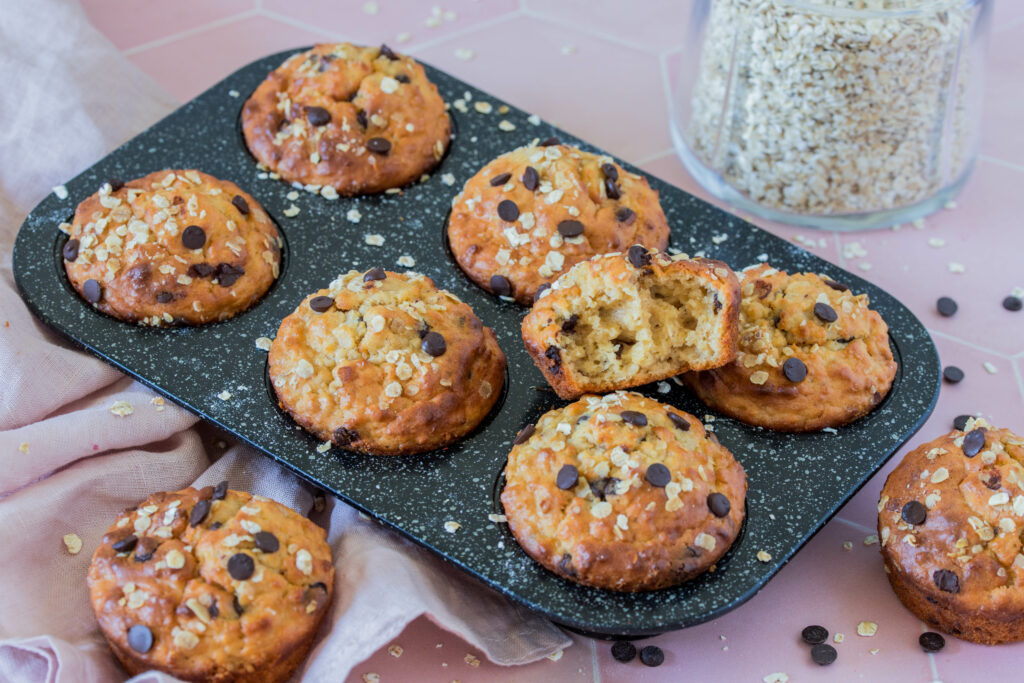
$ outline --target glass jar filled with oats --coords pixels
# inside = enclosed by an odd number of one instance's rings
[[[867,229],[914,220],[947,204],[966,180],[977,154],[984,54],[991,9],[991,0],[695,0],[689,37],[673,105],[672,132],[675,145],[687,168],[706,189],[737,207],[774,220],[829,229]]]

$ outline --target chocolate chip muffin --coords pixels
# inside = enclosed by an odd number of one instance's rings
[[[378,192],[410,183],[435,166],[443,156],[450,138],[450,123],[444,103],[435,85],[429,81],[422,66],[407,56],[397,54],[387,47],[362,47],[345,43],[318,45],[308,51],[291,56],[258,87],[245,104],[241,115],[244,137],[253,156],[287,181],[333,189],[338,194],[346,196]]]
[[[1024,438],[1008,430],[991,427],[984,420],[971,418],[962,431],[953,431],[911,451],[888,477],[880,496],[878,523],[880,547],[890,583],[904,606],[934,627],[968,641],[989,645],[1024,640],[1024,557],[1020,533],[1024,522]]]
[[[712,408],[747,423],[782,431],[803,432],[844,425],[865,415],[881,402],[891,387],[897,368],[889,345],[887,325],[878,313],[870,309],[867,294],[854,295],[847,286],[814,273],[787,274],[764,263],[739,273],[742,295],[738,352],[735,361],[723,367],[683,376],[699,397]]]
[[[589,396],[543,415],[536,425],[528,425],[517,435],[505,469],[506,485],[500,496],[511,532],[528,555],[556,574],[583,585],[620,591],[646,591],[677,585],[707,570],[724,555],[739,533],[745,513],[746,478],[742,467],[694,416],[634,393],[618,392],[601,397]]]
[[[528,145],[494,159],[470,179],[454,200],[447,230],[451,249],[462,270],[478,285],[496,295],[515,298],[520,304],[529,305],[541,285],[549,284],[574,265],[597,254],[623,252],[634,244],[663,251],[668,244],[669,228],[656,191],[640,176],[625,171],[610,158],[552,142]]]
[[[333,595],[334,567],[323,529],[276,501],[227,488],[226,480],[215,487],[158,493],[120,514],[93,555],[88,575],[91,602],[99,626],[114,653],[131,676],[153,668],[184,680],[259,683],[287,680],[304,660]]]
[[[305,299],[281,324],[269,353],[269,373],[281,406],[304,428],[339,447],[378,455],[397,455],[438,449],[454,442],[474,429],[492,409],[503,389],[506,360],[492,329],[485,327],[467,304],[416,272],[396,273],[377,268],[364,272],[351,271]]]
[[[586,393],[599,393],[636,386],[689,371],[719,367],[735,359],[741,291],[735,274],[723,262],[706,259],[690,259],[684,253],[672,257],[634,244],[625,254],[606,254],[578,264],[543,291],[522,323],[522,336],[530,356],[562,399],[574,399]]]
[[[100,311],[126,321],[150,326],[195,325],[224,320],[248,308],[263,296],[279,274],[282,242],[274,223],[254,199],[233,183],[195,170],[163,170],[126,183],[116,180],[105,182],[98,191],[78,205],[62,255],[68,280],[84,299]]]

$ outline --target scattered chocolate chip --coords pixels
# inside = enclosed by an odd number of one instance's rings
[[[535,304],[541,297],[546,290],[550,289],[551,285],[548,283],[541,283],[538,287],[534,294],[533,300]]]
[[[604,182],[606,196],[610,199],[617,200],[621,198],[621,193],[617,184],[609,178],[606,178]]]
[[[531,192],[536,190],[539,185],[539,173],[532,167],[527,166],[524,171],[521,180],[525,188]]]
[[[221,500],[225,498],[228,488],[228,480],[223,480],[217,484],[214,488],[211,498],[211,500]]]
[[[535,424],[528,424],[518,432],[513,441],[513,445],[519,445],[526,442],[535,432]]]
[[[192,277],[205,278],[213,276],[217,270],[215,267],[205,263],[197,263],[189,266],[187,273]]]
[[[940,569],[933,572],[933,581],[938,588],[942,591],[957,594],[960,590],[960,584],[958,576],[952,571],[945,569]]]
[[[919,640],[919,644],[925,652],[934,653],[941,651],[945,645],[945,639],[941,634],[929,631],[920,635]]]
[[[368,118],[365,110],[361,109],[357,111],[356,118],[358,124],[365,130],[368,126]]]
[[[827,640],[829,633],[827,629],[819,625],[811,625],[804,628],[801,633],[801,638],[808,644],[813,645],[823,643]]]
[[[964,436],[962,443],[962,449],[966,457],[973,457],[979,453],[984,446],[986,435],[986,430],[982,428],[976,428]]]
[[[637,654],[637,650],[634,644],[628,641],[616,641],[611,648],[612,657],[617,661],[623,663],[627,663],[633,660]]]
[[[615,214],[617,220],[627,226],[633,223],[636,219],[636,213],[628,207],[621,207],[616,210]]]
[[[152,558],[157,546],[156,540],[149,538],[142,538],[136,545],[134,559],[136,562],[143,563],[148,561]]]
[[[813,310],[816,317],[827,323],[835,322],[838,318],[836,311],[828,304],[819,302],[814,304]]]
[[[539,146],[543,147],[560,145],[561,141],[556,137],[552,136],[540,142],[539,141]]]
[[[845,284],[827,278],[823,278],[824,284],[835,290],[842,291],[849,291],[850,287]]]
[[[837,657],[837,651],[832,645],[825,643],[820,643],[812,646],[811,651],[811,658],[817,665],[825,666],[829,665],[836,661]]]
[[[227,565],[228,572],[232,578],[238,581],[243,581],[249,579],[254,572],[255,566],[253,558],[249,555],[245,553],[236,553],[229,558]]]
[[[379,55],[384,57],[391,61],[397,61],[399,58],[397,54],[388,46],[386,44],[382,44],[379,51]]]
[[[273,553],[277,552],[280,546],[279,541],[273,533],[266,531],[260,531],[254,535],[255,547],[265,553]]]
[[[569,219],[559,222],[557,229],[560,235],[565,238],[570,238],[579,236],[585,231],[582,222],[575,220]]]
[[[317,106],[306,107],[306,116],[310,125],[317,127],[327,125],[331,120],[331,114],[327,109]]]
[[[405,74],[396,74],[394,78],[400,83],[407,84],[410,82],[410,77]]]
[[[373,137],[366,141],[366,147],[370,152],[381,155],[387,155],[391,149],[391,143],[387,139],[380,137]]]
[[[579,314],[572,314],[569,318],[565,320],[561,326],[561,331],[566,333],[570,333],[574,332],[577,326],[579,319]]]
[[[951,317],[957,312],[958,308],[956,301],[949,297],[940,297],[936,303],[938,313],[944,317]]]
[[[494,187],[501,186],[505,184],[509,181],[511,177],[511,173],[506,172],[498,175],[490,179],[489,184]]]
[[[342,426],[335,429],[332,435],[332,442],[337,446],[342,447],[346,447],[359,440],[359,433],[355,430]]]
[[[690,427],[690,424],[688,420],[682,416],[668,411],[668,419],[672,422],[674,426],[682,431],[689,431]]]
[[[607,496],[615,493],[615,489],[620,480],[613,477],[602,477],[595,481],[590,483],[590,487],[593,494],[603,500],[605,500]]]
[[[560,372],[561,358],[559,348],[550,345],[545,351],[544,356],[550,361],[551,365],[550,371],[554,372]]]
[[[243,268],[224,263],[220,263],[217,267],[216,272],[216,277],[219,284],[224,287],[231,287],[245,272]]]
[[[721,518],[727,516],[731,509],[731,504],[728,498],[724,494],[717,492],[713,492],[708,495],[706,501],[709,510],[717,517]]]
[[[144,654],[150,650],[153,644],[153,635],[150,629],[146,625],[137,624],[130,627],[127,634],[127,641],[131,648],[137,652]]]
[[[250,211],[250,208],[245,198],[239,195],[235,195],[232,199],[231,202],[241,214],[245,215],[249,215]]]
[[[915,500],[911,500],[904,505],[901,512],[902,519],[907,523],[913,525],[919,525],[925,522],[927,515],[927,509],[923,504]]]
[[[796,383],[802,382],[806,378],[807,372],[806,365],[799,359],[795,357],[789,357],[783,364],[783,372],[786,378],[790,381]]]
[[[577,468],[569,463],[560,468],[556,476],[556,485],[559,489],[568,490],[576,486],[579,477]]]
[[[125,184],[124,181],[118,178],[110,178],[105,182],[110,185],[110,190],[112,193],[117,191],[124,187]]]
[[[953,384],[958,383],[964,379],[965,375],[963,370],[956,366],[951,365],[945,367],[943,370],[943,379],[947,382]]]
[[[100,283],[94,279],[89,279],[84,282],[82,290],[84,298],[91,303],[98,303],[102,298],[102,289]]]
[[[649,667],[656,667],[661,665],[664,661],[664,652],[657,646],[650,645],[642,648],[639,652],[639,658],[642,663]]]
[[[628,424],[639,427],[647,426],[648,422],[646,415],[640,412],[627,410],[620,413],[622,420]]]
[[[364,274],[363,279],[364,282],[378,281],[386,279],[387,275],[385,270],[380,267],[375,267],[370,269]]]
[[[188,249],[198,249],[202,248],[206,241],[206,233],[199,225],[190,225],[185,228],[181,234],[181,238],[183,246]]]
[[[434,331],[430,331],[422,338],[421,347],[424,352],[433,357],[438,357],[442,355],[446,352],[446,342],[444,338],[441,334]]]
[[[196,503],[191,512],[189,522],[190,527],[196,527],[204,521],[209,513],[211,508],[211,501],[208,499],[201,499]]]
[[[516,221],[520,214],[518,206],[511,200],[505,199],[498,204],[497,211],[499,217],[506,222],[512,222]]]
[[[329,310],[334,305],[334,300],[331,296],[322,295],[315,297],[309,301],[309,305],[312,310],[317,313],[323,313]]]
[[[510,281],[505,276],[499,275],[492,275],[489,282],[492,292],[499,296],[505,296],[507,297],[512,295],[512,287]]]
[[[63,258],[73,263],[77,259],[79,251],[80,241],[77,239],[70,239],[63,245],[62,252]]]
[[[641,268],[645,266],[650,265],[652,258],[650,254],[646,248],[640,245],[632,245],[627,252],[627,257],[630,263],[636,268]]]
[[[173,293],[165,291],[161,291],[156,295],[156,299],[157,303],[165,304],[171,302],[174,298]]]
[[[138,542],[138,538],[133,534],[112,543],[112,547],[115,552],[129,552],[133,550]]]
[[[605,176],[607,178],[613,181],[617,181],[619,177],[619,174],[616,166],[610,163],[606,163],[601,165],[601,169]]]
[[[1019,297],[1011,295],[1004,298],[1002,302],[1002,307],[1008,311],[1015,312],[1020,311],[1024,306],[1024,301]]]
[[[667,467],[661,463],[653,463],[647,467],[644,475],[644,479],[653,486],[658,487],[665,487],[671,480],[671,474]]]

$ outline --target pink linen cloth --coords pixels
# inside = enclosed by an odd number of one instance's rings
[[[86,573],[92,552],[117,513],[153,492],[212,484],[226,477],[234,488],[268,496],[306,515],[313,509],[310,488],[269,459],[243,446],[232,446],[216,460],[207,453],[195,427],[198,418],[173,405],[158,406],[151,392],[96,359],[74,350],[34,319],[17,295],[11,270],[11,250],[22,219],[45,194],[172,110],[175,103],[92,28],[76,1],[38,0],[6,5],[0,13],[0,70],[5,86],[0,106],[0,287],[0,539],[0,681],[105,681],[125,678],[96,627],[87,596]],[[498,664],[526,664],[572,644],[555,626],[493,593],[412,544],[360,518],[351,507],[330,501],[310,517],[327,529],[337,568],[334,604],[300,676],[303,681],[342,681],[352,667],[398,635],[409,621],[423,614],[462,637]],[[61,540],[71,532],[83,539],[82,552],[71,555]],[[127,401],[134,411],[123,418],[109,411],[114,401]],[[135,678],[140,681],[174,681],[163,674],[147,673]],[[67,198],[69,216],[77,198]]]

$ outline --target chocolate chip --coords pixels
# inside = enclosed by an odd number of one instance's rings
[[[1024,301],[1019,297],[1010,295],[1004,298],[1002,302],[1002,307],[1008,311],[1015,312],[1020,311],[1024,306]]]
[[[835,290],[842,291],[849,291],[850,287],[845,284],[827,278],[823,278],[823,282],[829,287]]]
[[[365,110],[361,109],[357,111],[356,117],[357,121],[362,128],[366,129],[368,125],[368,118]]]
[[[958,415],[953,422],[954,429],[962,431],[966,428],[967,421],[973,417],[972,415]]]
[[[153,644],[153,635],[150,629],[146,625],[137,624],[130,627],[127,634],[127,641],[131,648],[137,652],[144,654],[150,650]]]
[[[576,577],[577,573],[572,563],[572,555],[568,553],[563,553],[562,557],[558,560],[557,567],[566,574],[572,577]]]
[[[224,287],[231,287],[245,272],[243,268],[224,263],[220,263],[217,267],[216,272],[216,277],[219,284]]]
[[[214,488],[211,498],[211,500],[221,500],[225,498],[228,488],[228,480],[223,480],[217,484]]]
[[[227,565],[228,572],[232,578],[238,581],[243,581],[249,579],[254,572],[255,566],[253,558],[249,555],[245,553],[236,553],[229,558]]]
[[[561,331],[566,333],[570,333],[574,332],[577,326],[579,319],[578,314],[572,314],[569,318],[565,320],[561,326]]]
[[[561,365],[561,358],[559,348],[550,345],[545,351],[544,355],[551,363],[550,371],[559,373]]]
[[[537,289],[534,294],[533,300],[535,304],[541,297],[546,290],[550,289],[551,285],[548,283],[542,283]]]
[[[490,179],[489,184],[494,187],[501,186],[505,184],[509,181],[511,177],[511,173],[506,172],[498,175]]]
[[[84,298],[91,303],[98,303],[102,298],[102,289],[100,283],[94,279],[89,279],[84,282],[82,290]]]
[[[111,193],[116,192],[122,188],[123,188],[125,184],[124,181],[118,178],[111,178],[106,181],[107,184],[109,184]]]
[[[244,610],[239,600],[237,595],[234,595],[232,601],[232,606],[237,616],[241,616]]]
[[[927,509],[923,504],[915,500],[911,500],[902,507],[901,514],[902,519],[907,523],[913,525],[919,525],[925,522],[927,515]]]
[[[945,645],[945,639],[941,634],[929,631],[924,633],[919,636],[919,644],[924,651],[930,653],[935,653],[941,651]]]
[[[552,136],[538,143],[542,147],[561,145],[561,141],[556,137]]]
[[[438,357],[444,354],[447,348],[445,339],[441,334],[434,331],[430,331],[422,338],[421,347],[424,352],[433,357]]]
[[[612,645],[611,650],[612,657],[617,661],[623,663],[627,663],[633,660],[637,654],[637,649],[630,641],[617,641]]]
[[[813,310],[816,317],[827,323],[835,322],[838,318],[836,311],[828,304],[819,302],[814,304]]]
[[[673,424],[674,426],[682,431],[689,431],[690,427],[690,424],[688,420],[682,416],[671,412],[667,413],[668,418]]]
[[[214,521],[209,527],[210,530],[216,530],[222,527],[222,522],[218,521]]]
[[[606,163],[601,165],[601,169],[605,176],[607,178],[613,181],[617,181],[619,177],[619,174],[616,166],[610,163]]]
[[[156,295],[156,299],[157,303],[165,304],[171,302],[174,298],[173,293],[165,291],[161,291]]]
[[[206,243],[206,233],[199,225],[190,225],[185,228],[181,234],[181,238],[183,246],[188,249],[200,249]]]
[[[359,440],[359,433],[355,430],[342,426],[335,429],[332,435],[332,442],[337,446],[342,447],[346,447]]]
[[[962,444],[962,449],[966,457],[973,457],[979,453],[985,444],[986,430],[982,428],[977,428],[966,434],[963,439]]]
[[[569,463],[560,468],[556,476],[556,486],[562,490],[569,490],[576,486],[579,477],[577,468]]]
[[[627,226],[633,223],[636,219],[636,213],[628,207],[621,207],[616,210],[615,214],[617,220]]]
[[[211,501],[208,499],[202,499],[196,503],[191,512],[189,523],[190,527],[196,527],[204,521],[209,513],[211,508]]]
[[[808,644],[813,645],[823,643],[827,640],[829,633],[827,629],[819,625],[811,625],[804,628],[801,633],[801,638]]]
[[[991,490],[995,490],[996,491],[1000,489],[1002,484],[1002,475],[998,470],[990,473],[987,479],[982,480],[985,486]]]
[[[334,305],[334,300],[331,296],[321,295],[313,298],[309,301],[309,305],[312,310],[317,313],[323,313],[329,310]]]
[[[505,199],[498,204],[497,211],[499,217],[506,222],[512,222],[516,221],[520,214],[518,206],[511,200]]]
[[[617,184],[609,178],[610,179],[605,179],[604,183],[606,195],[609,199],[617,200],[621,198],[621,193]]]
[[[532,167],[527,166],[524,171],[521,180],[525,188],[531,192],[536,190],[539,185],[539,173]]]
[[[951,317],[957,312],[958,308],[956,301],[949,297],[940,297],[937,301],[936,306],[939,314],[945,317]]]
[[[62,252],[63,258],[73,263],[77,259],[79,251],[80,241],[77,239],[70,239],[63,245]]]
[[[642,663],[649,667],[656,667],[661,665],[664,661],[664,652],[657,646],[650,645],[642,648],[639,652],[639,658]]]
[[[713,292],[713,311],[716,316],[723,307],[722,303],[717,292]]]
[[[559,222],[557,229],[560,235],[565,238],[569,238],[576,237],[582,234],[584,230],[584,225],[579,221],[570,219]]]
[[[327,109],[317,106],[306,107],[306,113],[307,119],[310,125],[317,127],[327,125],[331,120],[331,114]]]
[[[215,601],[209,606],[208,611],[210,618],[216,618],[219,616],[220,612],[218,605],[216,601]]]
[[[956,366],[951,365],[945,367],[943,370],[943,379],[947,382],[953,384],[958,383],[964,379],[965,375],[963,370]]]
[[[790,381],[796,383],[802,382],[805,378],[807,374],[807,369],[805,364],[799,359],[795,357],[789,357],[783,364],[783,372],[786,378]]]
[[[602,477],[595,481],[590,483],[590,487],[593,494],[603,500],[609,495],[614,494],[616,486],[620,480],[613,477]]]
[[[142,538],[136,545],[134,559],[136,562],[143,563],[148,561],[152,558],[157,546],[156,540],[149,538]]]
[[[112,543],[112,547],[115,552],[129,552],[133,550],[138,542],[138,538],[133,534]]]
[[[708,508],[716,517],[721,518],[727,516],[731,509],[731,504],[729,500],[724,494],[717,492],[713,492],[707,496],[706,501]]]
[[[832,645],[825,643],[820,643],[812,646],[811,651],[812,661],[821,666],[826,666],[831,664],[837,660],[837,651]]]
[[[431,326],[426,322],[421,320],[418,327],[417,331],[418,337],[422,340],[431,329]]]
[[[651,256],[645,247],[638,245],[632,245],[627,252],[627,257],[630,263],[636,268],[641,268],[651,264]]]
[[[364,274],[363,281],[368,282],[382,280],[386,279],[387,275],[385,270],[380,267],[373,267]]]
[[[934,584],[942,591],[955,594],[960,592],[960,584],[958,576],[952,571],[945,569],[935,570],[932,576]]]
[[[390,48],[386,44],[382,44],[379,51],[379,56],[385,57],[391,61],[397,61],[399,58],[397,54]]]
[[[400,83],[407,84],[410,82],[410,77],[405,74],[396,74],[393,78]]]
[[[387,139],[380,137],[372,137],[366,143],[366,147],[370,152],[381,155],[387,155],[391,149],[391,143]]]
[[[671,480],[671,474],[668,468],[663,463],[653,463],[647,467],[644,475],[644,479],[653,486],[658,487],[665,487]]]
[[[250,215],[250,208],[246,199],[240,195],[236,195],[232,198],[231,202],[241,214],[246,215]]]
[[[620,413],[622,420],[628,424],[639,427],[647,426],[648,422],[646,415],[640,412],[627,410]]]
[[[491,291],[498,296],[512,296],[512,287],[510,281],[505,276],[499,275],[492,275],[489,282]]]
[[[192,277],[205,278],[213,276],[217,270],[216,268],[206,263],[197,263],[189,266],[187,273]]]
[[[280,546],[278,539],[273,533],[266,531],[260,531],[254,535],[255,547],[265,553],[273,553],[277,552]]]
[[[518,432],[513,441],[513,445],[519,445],[526,442],[535,432],[535,424],[528,424]]]

